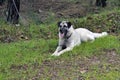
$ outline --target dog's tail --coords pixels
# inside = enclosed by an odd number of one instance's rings
[[[107,32],[103,32],[101,33],[93,33],[94,37],[97,38],[107,36],[109,34]]]

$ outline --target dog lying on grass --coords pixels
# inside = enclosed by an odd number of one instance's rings
[[[53,54],[51,55],[54,56],[58,56],[64,53],[64,52],[71,51],[75,46],[80,45],[82,41],[86,42],[89,41],[93,41],[97,38],[102,37],[108,35],[107,32],[97,33],[92,32],[87,29],[83,28],[80,28],[74,29],[72,24],[70,23],[72,22],[64,21],[60,21],[62,22],[58,22],[59,32],[59,43],[57,48]]]

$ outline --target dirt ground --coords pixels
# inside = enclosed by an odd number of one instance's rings
[[[56,0],[50,0],[44,1],[46,0],[40,0],[42,1],[38,2],[38,0],[34,2],[37,4],[33,5],[34,10],[39,12],[40,13],[46,11],[53,11],[51,12],[56,13],[54,14],[58,17],[80,17],[85,15],[87,10],[86,8],[82,6],[82,5],[79,1],[74,3],[66,1],[58,0],[60,1]],[[37,1],[38,3],[36,3]]]
[[[31,15],[35,17],[39,17],[38,18],[42,20],[40,21],[45,21],[49,16],[53,16],[57,18],[62,18],[60,17],[67,18],[78,18],[84,16],[93,9],[91,9],[94,5],[94,0],[91,3],[89,0],[83,1],[84,0],[78,1],[73,1],[57,0],[21,0],[21,7],[20,12],[22,17],[27,18],[31,17]],[[5,13],[4,12],[6,11],[6,7],[7,3],[5,3],[5,5],[0,7],[0,14],[1,18]]]

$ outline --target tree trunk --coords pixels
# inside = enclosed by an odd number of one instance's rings
[[[2,5],[4,1],[5,0],[0,0],[0,6],[2,6]]]
[[[20,4],[20,0],[8,0],[7,11],[8,9],[7,21],[14,24],[18,24],[19,22],[19,16]]]
[[[96,6],[106,7],[107,4],[106,3],[107,0],[96,0]]]

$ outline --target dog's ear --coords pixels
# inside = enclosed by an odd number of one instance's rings
[[[68,28],[70,28],[72,24],[70,23],[72,22],[67,22]]]
[[[59,28],[60,26],[61,21],[60,20],[57,24]]]

